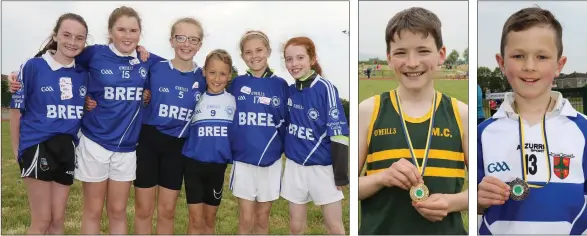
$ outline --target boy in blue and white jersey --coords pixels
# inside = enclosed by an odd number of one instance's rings
[[[562,26],[549,11],[535,7],[522,9],[510,16],[504,26],[502,34],[501,52],[496,57],[498,63],[513,89],[514,93],[507,93],[504,101],[496,113],[478,126],[478,211],[482,216],[478,234],[559,234],[574,235],[587,233],[587,188],[585,181],[587,174],[587,116],[576,111],[560,93],[551,91],[551,86],[554,78],[559,75],[567,59],[563,56],[562,35]]]
[[[75,60],[68,65],[62,65],[52,58],[56,51],[48,50],[40,57],[36,57],[29,60],[22,65],[18,80],[23,86],[12,97],[11,108],[20,110],[20,135],[16,137],[19,142],[18,147],[18,161],[22,171],[21,176],[47,181],[54,181],[63,185],[72,185],[75,166],[75,146],[78,142],[77,134],[80,128],[86,92],[86,86],[88,79],[88,74],[86,70],[76,64]]]
[[[221,203],[225,171],[228,163],[232,163],[231,139],[239,139],[233,135],[234,125],[233,121],[236,108],[235,98],[224,90],[230,79],[232,69],[232,60],[229,54],[224,50],[211,51],[206,58],[204,69],[206,77],[207,90],[202,96],[195,108],[195,112],[188,129],[189,134],[183,148],[183,153],[185,157],[185,191],[191,220],[200,218],[195,222],[205,222],[201,228],[196,226],[202,224],[190,224],[188,234],[214,234],[216,214],[218,207]]]

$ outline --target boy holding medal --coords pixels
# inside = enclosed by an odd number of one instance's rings
[[[503,26],[500,53],[496,55],[497,62],[515,93],[508,93],[502,105],[493,117],[478,126],[478,206],[482,219],[478,234],[587,234],[586,186],[585,181],[587,168],[586,155],[587,118],[582,114],[577,112],[560,93],[551,91],[552,81],[560,73],[567,60],[563,55],[562,34],[562,26],[549,11],[535,7],[522,9],[510,16]]]
[[[389,67],[393,68],[399,82],[398,88],[367,99],[360,104],[359,131],[360,135],[359,154],[359,172],[361,172],[366,161],[366,175],[359,178],[359,198],[361,202],[361,223],[359,234],[466,234],[460,212],[468,209],[468,191],[461,192],[463,187],[468,149],[467,144],[468,109],[467,105],[435,90],[433,84],[434,74],[446,58],[446,49],[442,42],[441,22],[435,14],[423,8],[409,8],[395,15],[389,22],[386,28],[387,59]]]

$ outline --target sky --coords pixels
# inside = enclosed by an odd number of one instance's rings
[[[306,36],[312,39],[316,45],[318,60],[324,71],[325,78],[331,81],[337,88],[341,97],[349,99],[349,36],[341,31],[349,29],[349,2],[238,2],[234,1],[222,2],[116,2],[112,1],[98,2],[71,2],[67,1],[39,2],[2,2],[2,29],[1,54],[2,58],[1,73],[7,74],[18,69],[23,62],[36,54],[50,34],[59,16],[69,11],[81,15],[88,23],[91,44],[106,44],[108,35],[107,26],[108,17],[115,8],[123,5],[133,7],[143,19],[143,31],[140,43],[153,53],[168,59],[173,58],[174,53],[169,43],[171,25],[178,19],[185,16],[194,17],[202,23],[204,30],[203,46],[194,59],[202,66],[208,52],[219,48],[227,50],[231,55],[240,75],[246,71],[246,65],[240,57],[239,40],[247,30],[261,30],[268,35],[273,51],[269,61],[269,66],[275,70],[277,75],[286,79],[291,84],[295,82],[286,69],[283,59],[283,46],[290,37]]]
[[[440,18],[442,25],[441,29],[444,43],[447,49],[447,55],[455,48],[461,55],[468,46],[468,1],[403,1],[383,2],[359,1],[359,60],[363,60],[375,57],[382,59],[386,59],[385,29],[389,20],[397,13],[411,7],[423,7],[433,12]]]
[[[485,66],[492,69],[498,66],[494,57],[500,50],[500,44],[502,29],[505,22],[509,16],[522,9],[528,7],[532,7],[536,5],[551,12],[561,24],[563,29],[563,55],[567,57],[567,62],[562,71],[564,73],[571,73],[575,71],[583,73],[587,72],[587,39],[587,32],[584,27],[587,23],[587,2],[574,1],[562,2],[535,1],[499,2],[491,2],[479,1],[478,4],[478,62],[479,66]]]

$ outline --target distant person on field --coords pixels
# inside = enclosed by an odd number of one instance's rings
[[[485,117],[483,109],[483,95],[481,87],[478,84],[477,87],[477,123],[478,125],[485,120]]]
[[[366,71],[366,74],[369,80],[371,77],[372,67],[368,67]]]

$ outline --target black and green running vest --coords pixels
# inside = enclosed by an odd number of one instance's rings
[[[413,234],[427,235],[432,234],[444,234],[459,235],[466,234],[460,212],[451,213],[440,222],[433,223],[420,215],[412,205],[409,191],[396,187],[385,187],[372,196],[361,201],[361,222],[359,234],[402,234],[406,235]],[[431,194],[437,193],[454,194],[462,191],[465,177],[465,163],[462,145],[462,132],[457,100],[437,92],[436,112],[428,161],[425,169],[424,182],[429,189]],[[408,144],[403,133],[394,90],[375,97],[375,102],[368,135],[368,152],[366,168],[366,175],[374,174],[389,167],[403,157],[412,162]],[[419,118],[413,118],[404,116],[418,161],[421,165],[423,159],[430,119],[432,110],[426,115]]]

